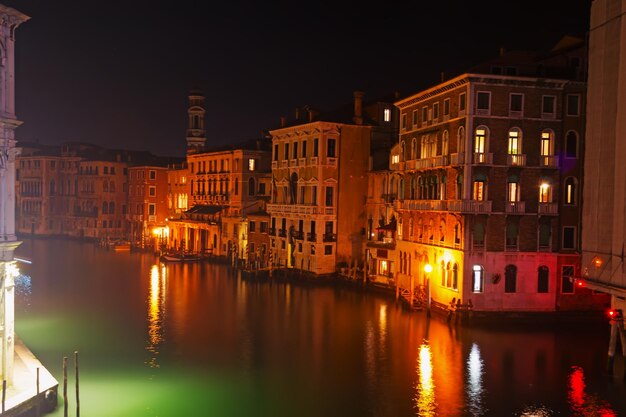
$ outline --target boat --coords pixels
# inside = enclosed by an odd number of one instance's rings
[[[165,253],[160,256],[159,259],[162,262],[168,263],[181,262],[179,263],[186,262],[196,262],[202,260],[201,256],[195,254],[187,253]]]
[[[129,251],[131,250],[131,246],[130,242],[118,242],[113,245],[113,249],[116,251]]]

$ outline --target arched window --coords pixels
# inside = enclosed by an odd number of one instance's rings
[[[439,199],[444,200],[448,199],[447,198],[447,176],[443,175],[441,179],[441,181],[439,191]]]
[[[109,205],[109,214],[115,214],[115,204],[114,202],[110,202]]]
[[[54,179],[53,178],[50,182],[49,188],[49,192],[52,196],[53,195],[56,193],[56,187]]]
[[[578,134],[574,131],[569,131],[566,136],[565,147],[565,158],[577,158],[578,154],[577,149],[578,151]]]
[[[410,200],[417,199],[418,181],[416,177],[414,175],[411,180],[410,193]]]
[[[463,199],[463,175],[459,173],[456,180],[456,184],[455,197],[458,201]]]
[[[290,202],[291,204],[295,204],[297,200],[296,201],[297,195],[297,188],[298,176],[295,172],[291,174],[289,184],[289,190]],[[249,196],[254,194],[250,194],[250,190],[249,188],[248,192]]]
[[[539,203],[548,203],[552,202],[552,185],[549,179],[543,179],[540,184],[539,189]]]
[[[109,185],[108,181],[104,180],[103,183],[103,190],[104,192],[108,192],[109,190],[109,186],[107,185]]]
[[[556,162],[554,155],[554,131],[547,129],[541,132],[540,155],[540,166],[555,166]]]
[[[446,156],[449,155],[449,132],[446,130],[445,130],[442,135],[442,155]]]
[[[484,245],[484,239],[485,231],[483,223],[479,222],[475,223],[474,222],[472,233],[472,245],[475,247],[483,247]]]
[[[473,265],[472,270],[472,292],[477,293],[482,293],[484,286],[484,275],[485,271],[482,265]]]
[[[507,163],[510,165],[522,165],[522,132],[519,128],[515,127],[509,130],[508,135],[508,146],[507,151],[508,155],[508,159]]]
[[[441,220],[440,223],[439,232],[440,238],[439,240],[442,245],[445,242],[446,228],[446,226],[445,221]]]
[[[411,150],[411,158],[409,159],[418,159],[418,158],[417,139],[415,138],[412,139]]]
[[[405,148],[405,141],[402,141],[400,145],[400,161],[405,161],[406,159]]]
[[[421,216],[417,221],[417,227],[418,241],[421,241],[423,237],[423,222]]]
[[[465,134],[465,130],[464,126],[460,126],[458,130],[457,135],[457,153],[461,153],[465,152],[465,139],[466,141]]]
[[[509,250],[516,250],[518,246],[518,224],[514,221],[509,221],[506,226],[506,248]]]
[[[507,202],[516,202],[520,201],[520,193],[519,178],[515,175],[510,175],[507,180]]]
[[[446,286],[448,285],[447,280],[448,282],[448,278],[446,272],[445,266],[445,262],[442,260],[440,265],[441,279],[441,285],[445,287]]]
[[[110,192],[115,192],[115,183],[114,181],[110,181],[109,188]]]
[[[504,288],[505,293],[516,293],[516,286],[517,266],[510,264],[505,267],[505,290]]]
[[[577,204],[577,179],[573,177],[568,177],[565,181],[564,200],[564,204],[573,205]]]
[[[409,220],[409,230],[408,235],[409,233],[409,239],[412,240],[413,236],[414,229],[413,228],[413,220],[411,217]]]
[[[543,265],[538,268],[537,289],[537,293],[548,293],[549,289],[549,267]]]
[[[398,197],[401,200],[405,199],[404,198],[404,180],[402,177],[399,182]]]
[[[108,214],[108,202],[103,202],[102,205],[102,214]]]
[[[455,262],[452,268],[452,288],[456,290],[457,288],[458,290],[458,266]],[[449,267],[449,262],[448,264],[448,269]]]
[[[477,174],[474,176],[473,183],[472,196],[473,200],[478,201],[482,201],[486,200],[486,176],[483,174]]]
[[[488,151],[488,130],[486,126],[480,126],[475,129],[474,134],[474,145],[473,149],[474,155],[474,159],[473,159],[475,163],[483,163],[487,162],[486,154]]]

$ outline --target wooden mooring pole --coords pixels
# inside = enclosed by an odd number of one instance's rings
[[[75,369],[76,391],[76,417],[80,417],[80,410],[79,389],[79,370],[78,355],[78,351],[75,351],[74,354]]]
[[[36,410],[36,417],[40,417],[40,407],[41,399],[39,393],[40,395],[40,369],[38,366],[36,369],[36,402],[35,406]]]
[[[67,387],[67,357],[63,357],[63,391],[64,413],[64,417],[68,417],[68,408]]]
[[[3,380],[2,387],[2,413],[6,412],[5,411],[6,390],[7,382],[6,380],[5,380]]]

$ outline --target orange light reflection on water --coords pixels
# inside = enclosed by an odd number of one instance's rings
[[[150,288],[148,302],[148,344],[145,349],[151,354],[146,364],[152,368],[158,368],[157,358],[159,352],[158,348],[163,339],[162,328],[165,300],[165,296],[166,268],[163,266],[159,271],[159,266],[155,264],[151,269]]]
[[[424,417],[435,416],[436,409],[435,396],[435,387],[433,377],[432,353],[429,345],[426,340],[419,348],[419,354],[417,360],[418,383],[416,389],[415,403],[417,410],[417,416]]]

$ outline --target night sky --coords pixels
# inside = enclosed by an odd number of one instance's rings
[[[293,117],[295,107],[309,105],[327,111],[351,102],[354,89],[366,92],[365,100],[398,92],[403,97],[438,83],[442,70],[448,78],[498,54],[499,48],[539,50],[550,49],[562,35],[587,36],[591,0],[457,1],[385,1],[381,2],[301,1],[278,2],[121,0],[0,0],[4,4],[32,17],[16,32],[16,116],[25,123],[16,131],[17,140],[56,144],[67,141],[89,142],[112,148],[147,150],[162,156],[184,156],[188,90],[197,86],[205,92],[207,138],[209,144],[237,143],[260,136],[261,132],[277,127],[281,116]]]

